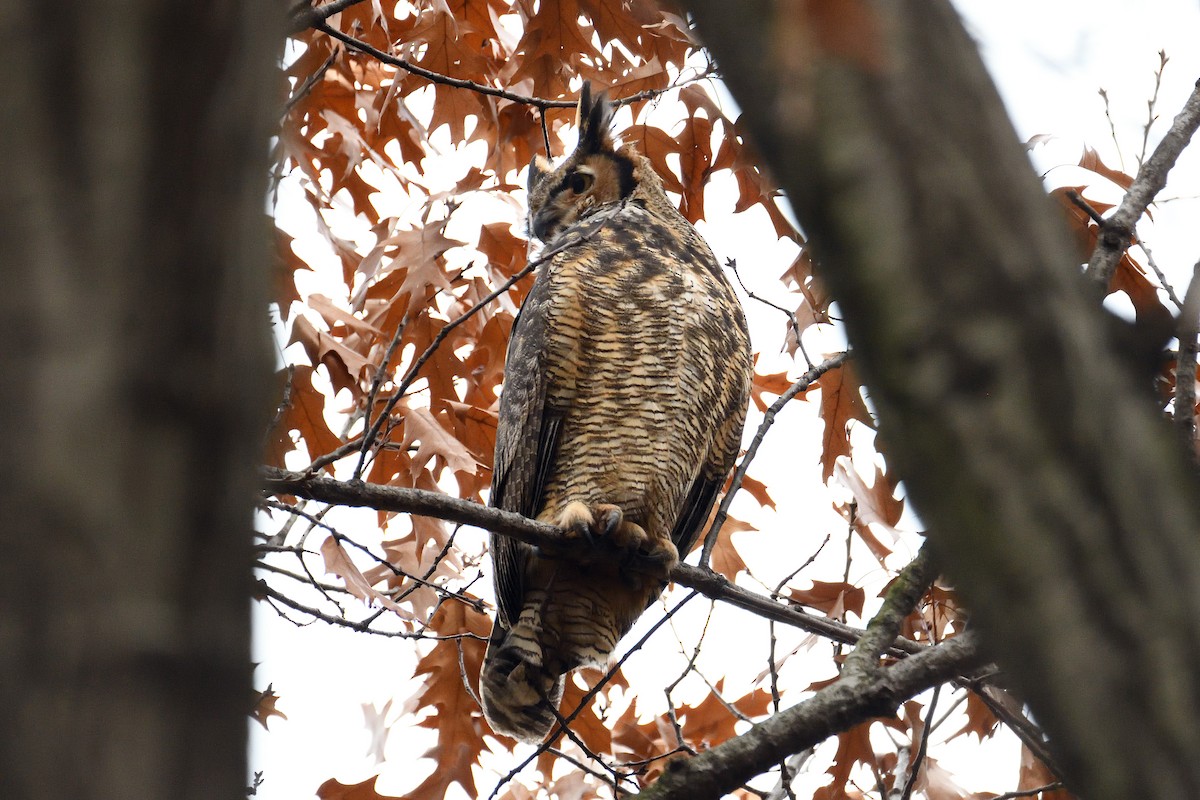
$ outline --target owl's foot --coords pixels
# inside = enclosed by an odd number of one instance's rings
[[[604,542],[620,551],[622,571],[632,568],[639,572],[660,580],[666,580],[672,568],[678,561],[678,551],[669,539],[652,537],[640,525],[624,519],[622,510],[614,504],[597,504],[590,507],[579,501],[573,501],[564,508],[557,522],[568,534],[585,538],[597,548]]]

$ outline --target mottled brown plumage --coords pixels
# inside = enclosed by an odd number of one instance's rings
[[[612,108],[603,96],[593,98],[586,83],[579,102],[579,146],[557,169],[538,157],[530,167],[529,216],[531,232],[556,254],[543,265],[513,327],[501,399],[491,504],[560,526],[595,543],[592,557],[556,556],[499,535],[491,538],[498,611],[481,675],[482,706],[493,729],[532,742],[549,732],[567,671],[584,664],[604,664],[618,641],[661,591],[671,567],[694,545],[739,449],[751,374],[748,337],[742,308],[709,247],[671,203],[648,161],[631,147],[615,148],[610,132]]]

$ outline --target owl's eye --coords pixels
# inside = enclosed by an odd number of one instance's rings
[[[580,194],[588,190],[593,184],[594,178],[591,174],[583,172],[573,172],[568,179],[568,185],[571,191],[577,194]]]

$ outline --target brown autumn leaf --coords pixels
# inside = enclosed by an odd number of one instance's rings
[[[376,602],[392,611],[401,612],[399,606],[386,595],[377,590],[350,558],[338,539],[331,535],[325,539],[320,548],[327,572],[342,579],[349,593],[371,606]]]
[[[778,397],[785,393],[791,386],[793,382],[788,376],[786,371],[764,374],[755,370],[752,375],[751,398],[760,412],[765,412],[775,400],[764,397],[769,394]],[[807,391],[799,394],[795,397],[802,399],[806,397]],[[760,355],[755,353],[753,357],[756,366]]]
[[[684,128],[675,139],[680,146],[679,155],[680,184],[682,188],[680,210],[687,219],[694,223],[704,218],[704,189],[711,175],[713,155],[711,145],[713,130],[713,121],[704,117],[693,115],[686,122]]]
[[[854,531],[883,566],[884,561],[892,552],[891,547],[884,543],[871,526],[876,525],[894,543],[900,538],[895,526],[903,511],[903,500],[896,499],[893,494],[894,488],[889,479],[880,467],[876,466],[875,482],[869,490],[855,469],[850,458],[846,456],[838,456],[835,468],[835,480],[850,489],[855,499],[854,509],[842,504],[835,503],[833,508],[846,520],[852,522]]]
[[[293,303],[302,301],[295,285],[295,273],[302,271],[312,271],[312,267],[296,254],[293,246],[294,238],[275,226],[275,259],[272,271],[272,290],[271,299],[277,304],[281,319],[285,322],[289,319]]]
[[[582,30],[579,23],[581,12],[577,0],[562,0],[552,3],[538,2],[536,13],[532,13],[533,0],[519,0],[518,6],[526,18],[523,34],[514,49],[521,57],[511,61],[515,69],[507,81],[512,84],[527,80],[532,82],[532,95],[556,99],[570,93],[568,79],[573,73],[586,77],[598,77],[602,73],[587,64],[598,56],[592,43],[591,32]]]
[[[268,685],[268,687],[257,695],[251,715],[265,729],[269,730],[268,722],[271,717],[279,717],[286,720],[288,716],[275,708],[279,697],[274,691],[272,685]]]
[[[741,488],[752,496],[761,506],[775,509],[776,505],[770,494],[769,489],[766,484],[753,478],[747,474],[743,478],[741,484]]]
[[[966,624],[969,616],[955,590],[938,579],[929,590],[916,610],[905,618],[901,627],[901,635],[916,641],[933,642],[943,641],[955,632],[961,632]],[[884,596],[892,584],[890,580],[881,591],[880,596]]]
[[[1078,166],[1103,176],[1119,186],[1127,191],[1135,178],[1122,171],[1108,167],[1102,160],[1097,151],[1093,148],[1085,146],[1083,154],[1079,162]]]
[[[638,722],[637,701],[629,705],[613,725],[612,754],[622,762],[645,764],[645,771],[638,774],[637,778],[641,786],[646,786],[653,782],[671,760],[685,756],[679,754],[666,758],[659,758],[675,750],[679,743],[673,726],[665,715],[657,716],[646,722]]]
[[[1144,270],[1126,254],[1119,261],[1110,284],[1110,292],[1122,291],[1128,296],[1134,308],[1137,325],[1152,329],[1174,330],[1174,317],[1161,300],[1158,288],[1152,283]]]
[[[326,780],[317,790],[317,797],[321,800],[406,800],[404,798],[388,795],[381,795],[376,791],[375,786],[378,775],[358,784],[350,785],[345,785],[334,779]]]
[[[821,404],[819,414],[824,423],[823,444],[820,459],[823,469],[822,478],[827,481],[832,477],[838,456],[850,456],[850,446],[848,426],[854,419],[873,427],[874,423],[861,396],[861,384],[849,362],[830,370],[820,377],[816,385],[821,391]]]
[[[999,728],[1000,722],[987,705],[976,692],[967,692],[964,712],[967,719],[962,727],[948,738],[954,738],[968,734],[975,735],[980,742],[993,736]]]
[[[353,334],[372,340],[382,337],[382,332],[369,322],[356,316],[347,310],[339,307],[330,298],[318,293],[313,293],[308,296],[307,300],[309,308],[316,312],[324,319],[330,330],[330,335],[345,339],[348,335]]]
[[[865,600],[865,591],[861,588],[845,582],[828,582],[813,579],[810,589],[789,589],[787,597],[807,607],[821,611],[831,618],[842,619],[847,611],[861,617]]]
[[[456,16],[445,0],[429,0],[428,4],[418,13],[416,23],[405,37],[405,45],[411,53],[421,52],[415,63],[423,68],[449,77],[464,79],[476,79],[482,76],[494,77],[494,71],[481,46],[489,36],[495,37],[495,29],[486,13],[474,13],[472,20]],[[438,94],[470,95],[470,92],[453,91],[453,87],[438,87],[452,89]],[[463,133],[451,133],[455,141],[463,141]],[[471,4],[458,3],[460,12]],[[431,125],[431,131],[438,126]]]
[[[601,41],[620,41],[635,56],[643,60],[659,58],[650,45],[654,37],[648,27],[662,22],[662,16],[654,3],[630,3],[626,0],[579,0],[579,8],[590,21]],[[660,64],[659,69],[665,73]]]
[[[865,524],[877,523],[893,531],[901,518],[904,508],[904,499],[895,497],[894,493],[896,488],[890,477],[890,473],[885,473],[881,466],[875,464],[875,477],[869,489],[847,456],[837,459],[835,473],[841,483],[851,490],[857,503],[857,517]]]
[[[748,569],[747,565],[738,552],[732,540],[733,535],[737,533],[757,530],[748,524],[729,515],[722,526],[711,554],[710,568],[732,581],[739,573]],[[693,548],[693,552],[703,546],[703,540],[712,524],[712,519],[716,512],[714,511]]]
[[[419,443],[416,452],[412,454],[410,469],[413,475],[433,461],[435,473],[444,468],[460,473],[475,474],[478,463],[458,439],[453,436],[427,408],[415,407],[408,409],[403,418],[404,430],[401,446],[408,449],[415,443]]]
[[[684,194],[685,188],[675,171],[671,167],[668,157],[681,154],[682,146],[678,139],[660,128],[643,124],[630,126],[622,135],[622,140],[635,146],[637,150],[649,160],[668,191]]]
[[[874,721],[866,721],[836,735],[838,746],[828,773],[832,777],[828,784],[817,789],[813,796],[813,800],[842,800],[854,766],[859,763],[872,763],[875,758],[875,752],[871,744],[869,733]]]
[[[1023,744],[1021,748],[1020,767],[1017,790],[1021,791],[1033,789],[1057,783],[1058,779],[1051,770]],[[1059,789],[1041,793],[1040,800],[1077,800],[1073,794],[1064,789]]]
[[[699,750],[708,749],[733,737],[739,718],[731,712],[726,703],[732,706],[743,716],[753,720],[766,714],[771,704],[771,694],[766,690],[756,689],[736,699],[725,697],[724,703],[718,695],[724,696],[724,679],[716,681],[715,692],[711,692],[696,706],[682,706],[676,709],[677,716],[681,721],[685,737],[694,748]]]
[[[285,468],[285,456],[297,447],[289,433],[295,431],[306,446],[310,460],[339,447],[343,442],[330,429],[324,415],[326,396],[312,386],[313,367],[295,364],[291,369],[290,386],[286,386],[290,401],[269,436],[264,457],[266,464]],[[288,383],[285,373],[280,373],[281,383]]]
[[[451,601],[442,604],[428,623],[429,631],[448,638],[441,639],[418,663],[413,677],[428,676],[417,691],[418,709],[432,709],[433,713],[417,724],[437,731],[437,744],[423,755],[436,760],[440,767],[408,795],[409,800],[442,800],[452,783],[457,783],[470,796],[477,796],[472,767],[485,747],[484,735],[496,736],[487,725],[477,702],[467,688],[468,683],[475,692],[491,621],[485,614],[462,602]],[[508,743],[507,737],[497,737]]]
[[[363,354],[354,351],[344,343],[327,332],[318,330],[305,316],[297,316],[293,321],[291,337],[288,344],[299,342],[304,348],[312,364],[325,366],[336,392],[346,388],[354,392],[358,390],[359,381],[371,373],[371,366]]]

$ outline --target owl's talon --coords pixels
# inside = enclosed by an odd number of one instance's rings
[[[595,520],[594,527],[598,536],[611,537],[623,523],[623,512],[618,506],[607,504],[602,504],[594,507],[593,513]]]

